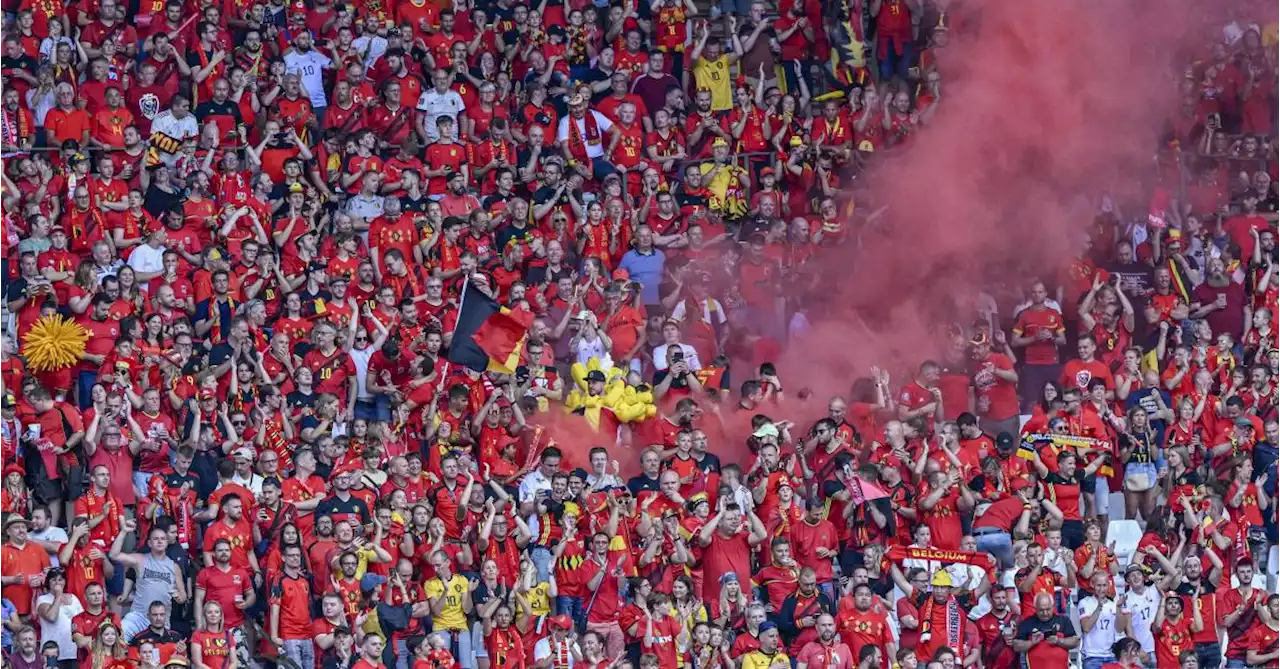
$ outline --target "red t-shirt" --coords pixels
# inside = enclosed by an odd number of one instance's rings
[[[669,615],[659,620],[653,620],[652,625],[652,637],[647,636],[648,622],[643,619],[640,623],[639,631],[643,650],[658,657],[660,667],[674,667],[678,665],[677,659],[676,638],[681,630],[681,623],[675,618]]]
[[[205,601],[216,601],[221,605],[224,617],[224,625],[229,628],[241,625],[244,620],[243,611],[236,606],[236,598],[251,590],[253,586],[251,575],[247,569],[232,566],[225,572],[215,566],[202,569],[197,575],[196,589],[205,591]]]
[[[1065,332],[1062,316],[1059,312],[1047,307],[1038,308],[1030,307],[1019,313],[1013,331],[1016,336],[1035,337],[1040,331],[1050,331],[1055,337]],[[1049,365],[1059,363],[1057,348],[1053,339],[1043,341],[1039,340],[1026,346],[1024,355],[1026,364]]]
[[[1062,371],[1060,382],[1063,388],[1076,388],[1088,392],[1088,386],[1096,379],[1102,379],[1106,384],[1107,389],[1113,390],[1115,386],[1114,378],[1109,367],[1096,359],[1089,362],[1085,362],[1077,358],[1067,362]]]
[[[740,530],[726,539],[718,530],[712,536],[711,543],[705,547],[703,555],[703,573],[720,575],[730,572],[736,573],[740,583],[748,583],[751,575],[750,550],[747,532]],[[703,601],[718,601],[721,587],[720,579],[707,579],[704,584]]]

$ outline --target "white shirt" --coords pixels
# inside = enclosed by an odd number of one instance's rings
[[[586,153],[589,158],[595,158],[603,156],[605,151],[604,142],[605,134],[613,127],[613,123],[605,116],[593,110],[588,109],[587,113],[593,114],[600,137],[594,142],[590,141],[587,134],[584,115],[583,119],[573,119],[577,124],[586,147]],[[570,136],[568,123],[573,118],[570,114],[559,121],[557,136],[557,142],[567,142]]]
[[[149,244],[143,244],[134,248],[129,257],[128,265],[137,273],[151,273],[163,271],[163,255],[166,251],[165,247],[154,248]],[[144,284],[143,289],[149,289],[149,285]]]
[[[357,400],[364,401],[373,401],[373,396],[366,391],[366,381],[368,365],[371,357],[377,349],[371,346],[362,349],[352,348],[349,353],[356,369],[357,385]]]
[[[43,127],[47,113],[56,106],[56,93],[52,89],[39,96],[39,89],[33,87],[27,91],[26,96],[29,110],[31,110],[34,123],[39,127]]]
[[[551,641],[550,637],[545,637],[536,643],[534,651],[534,657],[535,661],[539,661],[553,657]],[[559,642],[565,646],[562,656],[567,660],[567,664],[562,664],[553,658],[551,666],[555,669],[559,669],[562,667],[574,667],[574,661],[573,653],[570,650],[574,645],[566,639],[565,641]]]
[[[331,65],[331,59],[313,48],[304,54],[293,49],[283,57],[287,74],[297,74],[310,99],[313,108],[324,108],[327,104],[323,78],[323,70]]]
[[[692,346],[685,344],[679,344],[684,353],[685,361],[690,371],[698,371],[702,369],[702,366],[696,351]],[[653,357],[655,369],[658,371],[666,370],[668,366],[667,350],[669,345],[664,343],[654,348]]]
[[[386,38],[375,35],[363,35],[352,40],[352,49],[357,52],[367,52],[363,64],[366,70],[372,68],[378,59],[384,55],[388,47],[388,42]]]
[[[188,113],[181,119],[177,119],[168,109],[159,113],[152,121],[150,139],[152,146],[157,152],[158,156],[162,162],[171,167],[175,164],[180,155],[181,144],[188,139],[198,137],[200,133],[199,125],[194,115]],[[158,142],[165,143],[161,147]]]
[[[247,478],[242,478],[238,472],[232,476],[231,482],[239,485],[249,490],[255,497],[255,499],[261,495],[264,477],[252,471]],[[219,488],[223,487],[219,484]],[[247,506],[247,499],[245,501]]]
[[[32,540],[54,544],[66,544],[69,540],[68,535],[64,529],[52,526],[38,532],[33,530],[28,532],[28,537]],[[52,568],[61,566],[56,552],[49,555]]]
[[[574,340],[575,348],[573,354],[575,361],[586,365],[593,357],[599,359],[602,370],[612,368],[613,364],[609,353],[604,344],[604,340],[597,335],[594,339],[588,340],[584,337],[580,337]]]
[[[1150,653],[1154,652],[1155,648],[1152,625],[1161,603],[1161,597],[1155,587],[1147,586],[1143,593],[1139,594],[1131,589],[1123,595],[1125,602],[1124,609],[1131,613],[1130,626],[1133,632],[1133,638],[1139,642],[1144,652]]]
[[[609,488],[625,486],[625,481],[612,474],[602,474],[604,475],[589,474],[586,481],[587,487],[591,490],[604,490]]]
[[[72,638],[72,619],[84,611],[79,599],[67,592],[71,602],[60,607],[57,619],[52,623],[37,613],[33,616],[39,620],[41,644],[51,641],[58,643],[59,652],[58,657],[60,661],[77,659],[78,650]],[[54,602],[54,596],[51,592],[38,596],[36,602],[37,610],[40,605]]]
[[[550,492],[551,488],[551,480],[542,474],[541,470],[536,468],[522,479],[518,489],[518,498],[521,503],[532,501],[536,498],[538,492],[542,490]]]
[[[727,319],[724,312],[724,308],[718,301],[713,298],[709,298],[701,304],[701,315],[705,322],[715,325],[722,325],[726,323]],[[677,321],[685,322],[688,314],[690,300],[686,299],[679,302],[672,311],[671,318]]]
[[[424,122],[426,135],[432,143],[439,139],[438,118],[446,116],[454,120],[453,140],[458,138],[458,127],[457,118],[466,108],[464,101],[459,94],[451,89],[441,94],[433,87],[421,93],[416,106],[417,110],[425,114]]]
[[[1101,604],[1101,612],[1098,616],[1092,629],[1085,633],[1081,627],[1082,637],[1081,651],[1084,657],[1110,657],[1112,653],[1112,646],[1117,638],[1116,622],[1117,607],[1115,601],[1108,600]],[[1100,603],[1095,596],[1087,596],[1076,605],[1078,614],[1081,619],[1091,615],[1099,609]]]

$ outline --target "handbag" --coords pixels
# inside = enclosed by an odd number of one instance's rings
[[[1126,473],[1124,479],[1124,490],[1131,492],[1144,492],[1150,490],[1154,485],[1155,473],[1155,466],[1151,463],[1129,463],[1126,467]]]

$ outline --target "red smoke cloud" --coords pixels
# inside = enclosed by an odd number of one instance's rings
[[[821,295],[810,296],[810,318],[818,324],[808,342],[791,348],[781,368],[791,386],[812,385],[820,398],[848,392],[850,382],[875,363],[897,371],[895,386],[924,358],[936,355],[942,345],[940,326],[955,321],[971,323],[973,311],[957,309],[992,280],[1022,283],[1034,276],[1050,276],[1083,249],[1083,231],[1091,222],[1103,193],[1140,202],[1148,192],[1163,121],[1177,109],[1177,57],[1185,36],[1199,37],[1189,2],[1051,2],[1047,0],[989,0],[955,4],[956,16],[974,11],[975,18],[953,29],[951,43],[937,54],[942,78],[941,103],[929,124],[913,133],[907,150],[875,157],[875,166],[859,179],[861,212],[885,205],[888,213],[877,225],[862,229],[860,248],[850,256],[825,259]]]

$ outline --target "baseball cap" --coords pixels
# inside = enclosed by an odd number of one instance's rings
[[[552,628],[566,629],[571,629],[573,625],[571,618],[566,615],[558,615],[548,619],[548,625]]]
[[[605,375],[602,371],[598,370],[591,370],[586,376],[586,380],[589,382],[604,382],[607,380]]]

